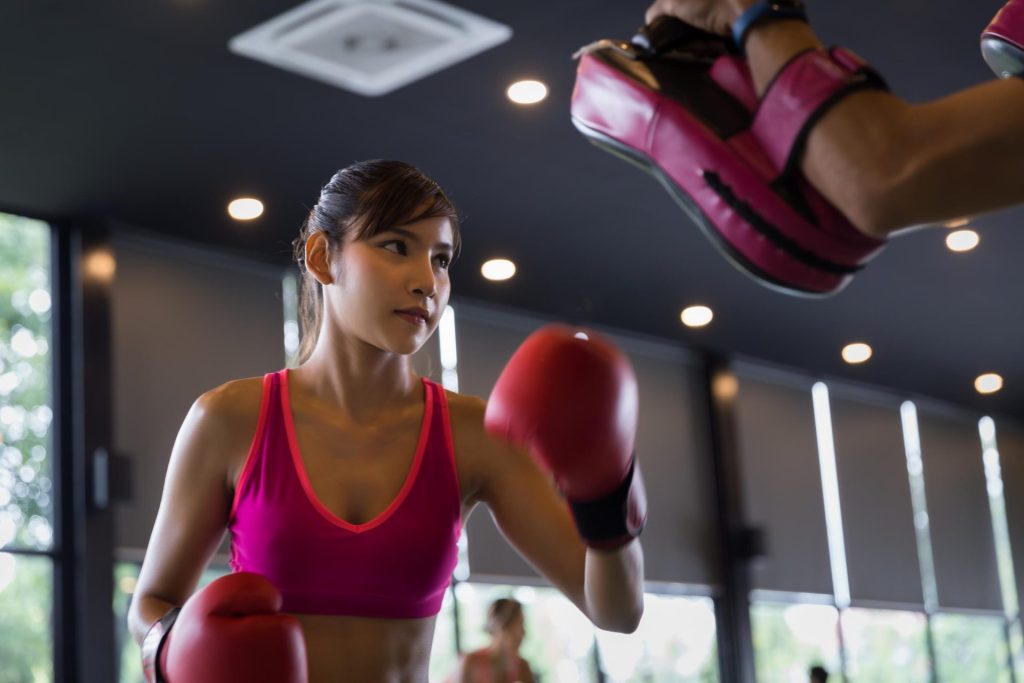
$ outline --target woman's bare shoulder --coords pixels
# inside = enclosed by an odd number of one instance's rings
[[[209,464],[220,463],[216,466],[224,469],[230,484],[236,480],[247,455],[258,424],[263,392],[263,377],[254,377],[229,381],[205,392],[197,398],[188,414],[182,429],[184,452],[193,455],[186,460],[192,461],[213,458]]]
[[[486,405],[486,401],[478,397],[445,390],[451,418],[454,428],[458,428],[464,431],[475,429],[483,430],[483,422]]]
[[[228,438],[236,435],[241,438],[251,437],[259,416],[263,392],[263,377],[251,377],[229,381],[205,392],[196,399],[190,416],[201,430],[212,436]]]
[[[526,453],[512,444],[488,434],[485,424],[486,401],[478,397],[448,392],[450,419],[456,461],[462,480],[463,491],[471,493],[471,500],[478,500],[493,479],[502,477],[509,467],[514,467],[523,461]]]
[[[473,505],[477,500],[482,485],[488,478],[491,469],[488,456],[490,442],[484,428],[484,417],[486,402],[478,397],[460,394],[448,391],[447,396],[454,453],[460,480],[460,487],[464,495],[464,502],[468,505]]]
[[[504,457],[510,446],[488,434],[485,428],[485,415],[487,404],[485,400],[479,397],[448,392],[450,420],[456,454],[460,454],[485,461],[498,457]]]

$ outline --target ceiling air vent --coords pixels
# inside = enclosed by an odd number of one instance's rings
[[[231,39],[229,46],[233,52],[368,96],[382,95],[501,43],[512,35],[507,26],[434,0],[312,0]]]

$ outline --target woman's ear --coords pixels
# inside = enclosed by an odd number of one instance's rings
[[[332,284],[334,280],[331,271],[331,246],[330,241],[324,232],[318,230],[310,235],[305,242],[305,262],[306,270],[322,285]]]

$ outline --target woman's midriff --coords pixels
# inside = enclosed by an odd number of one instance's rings
[[[435,621],[434,617],[419,619],[385,619],[295,614],[302,627],[305,638],[309,665],[309,683],[427,683],[429,661]]]

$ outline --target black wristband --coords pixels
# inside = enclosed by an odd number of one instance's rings
[[[733,41],[741,54],[745,54],[744,45],[749,33],[754,27],[767,22],[788,19],[807,21],[806,9],[802,0],[760,0],[742,13],[733,24],[731,29]]]
[[[631,460],[628,472],[622,483],[609,493],[598,499],[587,501],[577,501],[569,500],[569,505],[579,533],[587,545],[594,547],[618,547],[639,535],[643,527],[643,520],[638,521],[638,525],[630,525],[629,501],[636,465],[635,455]]]

